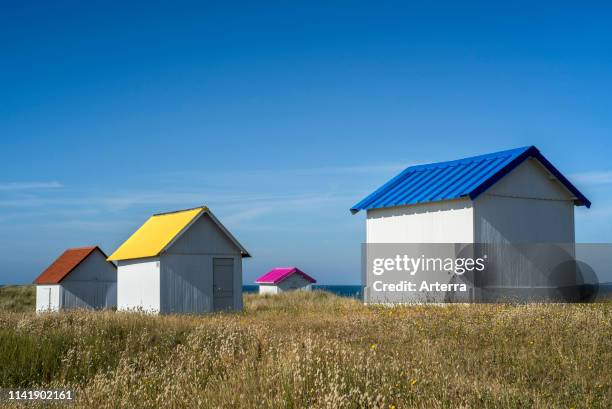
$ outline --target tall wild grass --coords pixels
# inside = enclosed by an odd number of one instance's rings
[[[319,292],[271,296],[246,295],[244,312],[195,316],[157,316],[112,312],[70,312],[55,314],[0,312],[0,387],[69,387],[77,389],[77,407],[124,408],[172,407],[177,408],[456,408],[460,407],[521,408],[609,408],[612,397],[612,303],[591,304],[410,306],[393,308],[362,306],[358,301]]]

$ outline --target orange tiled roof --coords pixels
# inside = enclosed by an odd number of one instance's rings
[[[34,284],[57,284],[64,278],[96,249],[100,250],[104,254],[97,246],[90,246],[88,247],[72,248],[68,249],[61,255],[45,270],[34,280]]]

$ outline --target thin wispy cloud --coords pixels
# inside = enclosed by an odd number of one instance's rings
[[[587,185],[605,185],[612,184],[612,171],[594,171],[590,172],[577,173],[571,176],[571,180],[575,181],[577,183]]]
[[[118,190],[100,186],[86,186],[82,189],[60,189],[63,185],[57,182],[6,183],[0,186],[4,192],[0,198],[0,224],[6,227],[18,220],[21,225],[37,225],[51,228],[97,232],[118,231],[118,225],[125,224],[126,217],[142,218],[150,213],[207,205],[230,227],[264,227],[269,224],[273,227],[276,221],[271,220],[270,215],[290,215],[297,212],[330,211],[335,212],[348,207],[363,194],[355,191],[355,187],[343,182],[351,175],[383,174],[396,173],[406,165],[388,163],[371,165],[290,169],[279,174],[278,170],[264,169],[246,174],[255,181],[234,181],[233,171],[220,171],[212,177],[214,183],[199,183],[197,173],[182,175],[180,184],[158,183],[152,187],[142,186]],[[42,189],[55,189],[48,192]]]
[[[47,182],[18,182],[0,183],[0,191],[11,191],[34,190],[55,189],[59,189],[64,187],[64,185],[56,181],[49,181]]]
[[[299,168],[289,169],[288,172],[293,174],[302,175],[329,175],[344,174],[348,175],[365,174],[372,174],[393,172],[397,172],[403,169],[410,165],[397,163],[388,163],[384,164],[361,165],[355,166],[339,166],[325,167]],[[267,173],[272,171],[263,171]],[[273,172],[278,172],[277,170]]]
[[[252,207],[256,204],[272,207],[280,203],[288,205],[302,204],[306,205],[328,200],[330,195],[326,192],[294,193],[279,193],[271,191],[263,192],[220,193],[209,190],[185,190],[183,191],[153,193],[140,191],[115,193],[115,196],[93,197],[85,198],[86,203],[96,204],[109,210],[117,211],[141,205],[176,206],[221,205],[225,206]]]
[[[250,206],[256,203],[270,206],[278,204],[291,205],[302,204],[306,205],[328,200],[331,196],[338,198],[338,193],[325,190],[312,190],[308,192],[279,192],[270,190],[254,192],[250,191],[237,193],[229,192],[218,192],[213,189],[186,189],[178,191],[165,191],[155,192],[139,190],[113,191],[105,194],[82,192],[75,195],[57,197],[35,196],[8,198],[0,201],[0,208],[31,208],[46,207],[63,208],[65,212],[77,208],[83,208],[89,211],[100,210],[119,211],[139,206],[168,206],[229,205]]]
[[[94,241],[96,234],[103,232],[120,232],[124,229],[126,225],[129,225],[129,221],[125,220],[100,220],[78,219],[69,219],[67,220],[51,221],[32,224],[38,229],[53,231],[83,231],[91,233]],[[92,242],[91,244],[96,244]]]
[[[261,206],[262,207],[250,208],[233,213],[228,216],[224,217],[224,222],[228,225],[233,225],[247,221],[250,221],[272,211],[273,210],[267,207]]]
[[[162,178],[183,178],[187,177],[195,179],[237,178],[243,180],[247,178],[260,178],[264,177],[268,178],[283,179],[292,177],[309,176],[333,177],[337,176],[354,175],[369,175],[396,173],[415,163],[394,163],[385,163],[361,165],[333,166],[309,167],[290,167],[259,169],[210,171],[205,173],[192,171],[174,171],[158,176]]]

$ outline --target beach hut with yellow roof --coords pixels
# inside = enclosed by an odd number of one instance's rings
[[[156,313],[201,313],[225,310],[242,310],[242,257],[251,257],[246,250],[212,213],[206,206],[153,215],[114,252],[108,259],[117,263],[117,309],[122,310],[132,310]]]

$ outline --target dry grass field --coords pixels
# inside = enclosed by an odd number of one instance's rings
[[[418,306],[391,308],[362,306],[358,301],[321,292],[262,297],[255,295],[245,296],[245,312],[199,316],[155,316],[110,312],[76,312],[38,315],[28,312],[0,311],[0,387],[70,387],[77,390],[77,408],[428,408],[610,408],[612,401],[612,303],[587,304]]]

